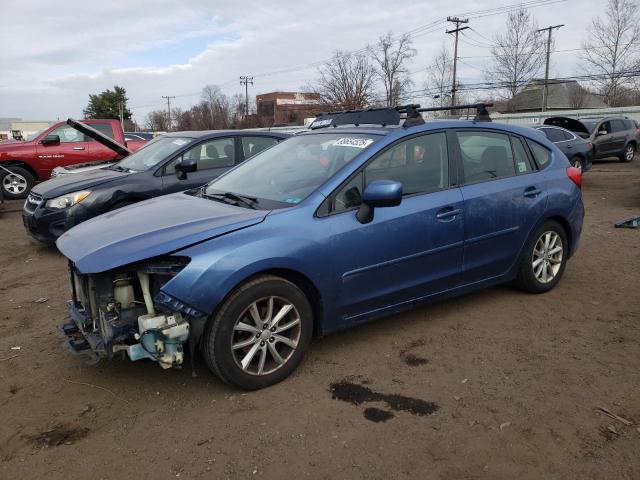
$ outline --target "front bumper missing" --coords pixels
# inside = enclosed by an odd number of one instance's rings
[[[80,310],[70,301],[68,305],[69,312],[69,316],[65,318],[65,323],[59,327],[59,334],[63,340],[62,343],[63,347],[75,355],[83,356],[88,364],[96,364],[100,359],[108,356],[108,355],[101,337],[99,334],[86,331],[84,327],[89,319],[82,310]]]

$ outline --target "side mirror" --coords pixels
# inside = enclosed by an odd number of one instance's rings
[[[608,131],[604,130],[599,130],[596,135],[597,136],[603,136],[608,134]]]
[[[47,135],[41,140],[41,144],[46,145],[55,145],[60,144],[60,137],[57,135]]]
[[[185,180],[187,177],[187,173],[197,171],[197,164],[196,160],[192,159],[184,159],[175,166],[175,171],[176,175],[179,180]]]
[[[402,184],[398,182],[389,180],[376,180],[368,184],[364,190],[362,203],[356,215],[359,222],[364,224],[372,221],[374,216],[374,208],[391,207],[400,205],[403,193]]]

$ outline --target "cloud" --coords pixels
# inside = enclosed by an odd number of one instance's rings
[[[54,5],[44,0],[31,0],[27,2],[13,2],[3,7],[0,19],[0,42],[3,46],[3,65],[0,80],[0,117],[49,118],[80,116],[90,94],[118,85],[126,88],[135,117],[141,121],[149,110],[163,107],[162,95],[176,95],[175,106],[187,107],[197,101],[202,87],[207,84],[218,84],[230,95],[241,90],[238,79],[239,75],[255,75],[253,94],[274,90],[294,90],[313,82],[317,72],[313,63],[329,58],[336,49],[358,50],[388,31],[401,32],[440,21],[432,30],[424,29],[413,41],[419,53],[411,65],[417,89],[424,85],[424,72],[442,43],[451,44],[452,39],[444,33],[446,15],[505,5],[505,0],[490,0],[479,5],[475,0],[459,0],[452,11],[450,2],[442,0],[390,3],[386,0],[371,0],[365,3],[328,0],[321,2],[265,1],[147,0],[98,2],[69,0]],[[576,48],[580,46],[586,24],[602,7],[600,2],[571,0],[557,6],[531,10],[541,26],[562,21],[568,25],[557,32],[557,48]],[[489,50],[480,46],[461,43],[460,55],[467,57],[459,67],[462,82],[482,79]],[[503,15],[472,19],[470,36],[486,43],[478,34],[489,37],[505,24]],[[575,53],[554,55],[554,73],[571,74],[577,61]]]

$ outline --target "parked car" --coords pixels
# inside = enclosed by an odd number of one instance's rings
[[[153,139],[154,138],[154,134],[150,132],[125,132],[125,140],[129,141],[130,140],[140,140],[149,141]]]
[[[540,131],[566,155],[569,160],[571,165],[582,170],[584,172],[588,171],[592,166],[593,146],[591,142],[580,137],[569,130],[559,127],[543,125],[545,126],[533,127]]]
[[[59,122],[28,137],[26,141],[0,144],[0,164],[12,172],[0,171],[0,185],[6,199],[25,199],[35,183],[50,178],[52,170],[58,166],[66,166],[81,163],[100,162],[122,158],[121,154],[88,137],[66,122]],[[135,151],[147,142],[143,140],[126,142],[120,123],[115,120],[85,120],[85,122],[125,147],[129,151]]]
[[[73,301],[69,303],[70,315],[63,328],[72,350],[83,352],[95,359],[126,352],[131,360],[154,359],[164,368],[182,364],[186,345],[192,355],[199,347],[210,369],[224,381],[242,389],[258,389],[281,381],[298,366],[313,335],[322,335],[421,304],[484,287],[512,281],[526,292],[541,293],[554,288],[578,245],[584,212],[580,187],[581,171],[570,166],[565,155],[540,133],[528,128],[482,121],[442,121],[425,123],[414,106],[320,115],[309,130],[258,154],[201,188],[148,200],[87,221],[61,235],[56,244],[70,262]]]
[[[552,117],[545,120],[543,124],[562,127],[573,132],[592,143],[593,147],[593,159],[601,159],[615,157],[624,162],[632,162],[640,140],[640,133],[634,121],[625,117],[615,117],[575,119],[566,117]]]
[[[142,149],[118,162],[99,169],[71,175],[63,175],[35,185],[23,206],[23,222],[28,232],[33,238],[46,243],[52,243],[66,230],[88,219],[133,203],[166,194],[201,186],[250,156],[288,137],[286,134],[235,130],[225,131],[181,132],[164,135],[150,142]]]

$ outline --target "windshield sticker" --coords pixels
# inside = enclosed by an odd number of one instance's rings
[[[323,120],[317,120],[313,122],[312,127],[313,128],[329,126],[332,122],[333,119],[327,119]]]
[[[172,143],[179,146],[182,146],[188,143],[186,140],[181,139],[177,139],[172,142]]]
[[[299,197],[292,195],[287,195],[282,198],[282,200],[283,202],[288,203],[295,204],[299,203],[302,199]]]
[[[345,146],[358,148],[363,149],[367,147],[374,142],[372,139],[364,138],[348,138],[344,137],[346,138],[341,138],[337,140],[334,144],[334,146]]]

